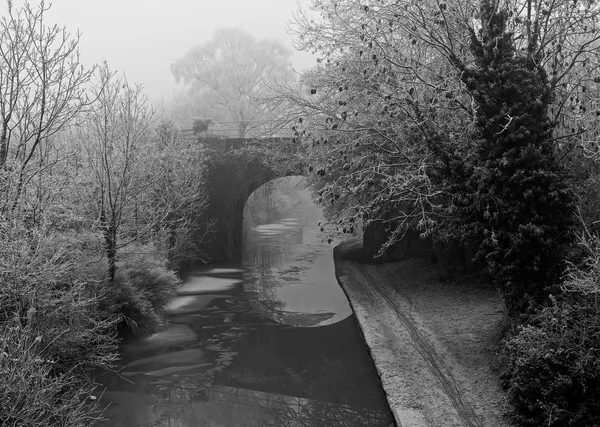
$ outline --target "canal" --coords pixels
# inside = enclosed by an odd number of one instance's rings
[[[385,427],[393,426],[393,420],[348,302],[334,275],[332,249],[336,242],[328,243],[318,224],[323,220],[321,209],[314,205],[300,177],[271,182],[255,192],[249,199],[245,210],[244,261],[242,265],[207,265],[189,272],[169,309],[169,327],[148,337],[127,339],[122,345],[119,375],[112,373],[100,377],[105,389],[98,397],[107,420],[98,424],[107,427],[166,426],[178,427],[221,426]]]

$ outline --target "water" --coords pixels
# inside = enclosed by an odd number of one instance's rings
[[[104,427],[179,426],[314,426],[333,427],[392,426],[393,421],[347,300],[335,278],[331,245],[324,242],[317,223],[321,218],[321,210],[311,203],[306,190],[295,188],[286,193],[286,206],[279,206],[279,217],[266,224],[250,224],[245,240],[243,265],[208,266],[193,271],[186,277],[177,297],[170,305],[170,325],[165,330],[144,338],[131,339],[123,344],[119,376],[108,374],[99,379],[108,387],[99,400],[105,411]]]

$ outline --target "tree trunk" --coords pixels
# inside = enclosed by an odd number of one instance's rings
[[[116,259],[117,251],[116,246],[117,244],[116,225],[113,217],[109,220],[104,209],[102,209],[100,215],[100,220],[104,236],[104,245],[106,253],[108,265],[108,277],[110,282],[113,284],[116,272]]]
[[[4,131],[2,136],[0,139],[0,169],[4,167],[5,166],[8,153],[8,139],[6,135],[6,132]]]
[[[177,229],[169,223],[168,229],[167,240],[167,267],[174,269],[178,269],[179,265],[179,258],[180,254],[175,252],[175,249],[177,245]]]
[[[108,272],[110,283],[114,282],[116,271],[116,227],[111,224],[105,233],[105,242],[107,255],[108,267]]]

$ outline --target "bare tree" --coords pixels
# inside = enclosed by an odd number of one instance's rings
[[[45,156],[51,149],[51,137],[65,127],[88,103],[85,88],[93,72],[84,70],[80,63],[78,50],[79,36],[72,36],[59,26],[47,26],[44,22],[44,16],[50,6],[42,1],[36,9],[27,4],[17,11],[13,7],[12,2],[8,1],[8,14],[0,19],[0,125],[0,186],[1,190],[0,213],[4,214],[17,209],[25,188],[32,179],[48,166]]]
[[[189,96],[179,101],[185,105],[194,107],[199,114],[225,123],[224,129],[235,129],[235,136],[242,137],[276,133],[281,127],[282,104],[274,99],[273,88],[281,84],[293,81],[295,77],[289,65],[291,52],[278,42],[269,40],[257,40],[242,30],[224,28],[216,31],[212,40],[193,48],[182,58],[172,64],[171,69],[176,79],[190,85]]]
[[[458,80],[461,72],[474,60],[470,51],[471,41],[484,36],[486,23],[481,20],[481,1],[453,1],[427,0],[418,2],[405,0],[395,1],[361,2],[357,0],[329,1],[312,3],[313,13],[301,12],[297,14],[293,28],[298,34],[298,47],[323,54],[323,61],[334,60],[340,49],[360,51],[362,56],[356,61],[366,61],[376,54],[380,63],[390,60],[395,68],[414,72],[414,97],[424,94],[420,99],[421,105],[431,98],[424,88],[438,86],[436,82],[441,78]],[[547,72],[553,96],[550,114],[557,127],[554,135],[558,144],[581,142],[591,152],[598,152],[599,139],[597,110],[600,105],[597,94],[600,81],[599,21],[600,7],[596,2],[585,0],[504,0],[492,2],[494,9],[507,11],[505,29],[520,56],[528,56]],[[460,85],[461,93],[469,95],[464,86]],[[431,74],[424,73],[426,67]]]
[[[140,86],[132,86],[125,79],[117,78],[106,63],[98,69],[91,94],[95,99],[91,109],[83,115],[76,134],[87,169],[80,175],[79,191],[88,215],[97,221],[103,235],[103,246],[107,257],[109,279],[113,281],[116,270],[117,251],[135,240],[148,233],[158,220],[156,211],[146,210],[143,217],[139,209],[138,199],[153,183],[148,181],[144,169],[147,165],[143,149],[148,138],[153,116],[153,112]]]
[[[297,33],[299,47],[318,53],[318,66],[303,75],[301,90],[290,96],[302,112],[294,128],[295,138],[309,150],[312,163],[309,168],[314,186],[329,217],[335,220],[332,232],[355,232],[358,223],[385,222],[390,229],[392,243],[403,234],[408,227],[417,227],[424,232],[430,231],[435,223],[435,212],[440,203],[441,192],[430,179],[428,167],[432,155],[423,140],[423,134],[433,123],[455,140],[464,140],[471,122],[471,104],[452,66],[431,46],[415,43],[393,23],[383,20],[381,7],[370,14],[370,7],[358,2],[349,1],[329,3],[322,19],[317,21],[307,14],[297,14],[294,28]]]
[[[207,190],[207,183],[205,163],[205,150],[198,144],[190,144],[182,137],[179,129],[172,120],[162,120],[155,128],[156,135],[151,144],[152,153],[148,157],[148,164],[145,180],[154,182],[144,199],[149,208],[161,213],[161,222],[154,227],[159,230],[158,237],[166,246],[165,252],[170,265],[174,267],[186,262],[197,262],[206,260],[207,255],[203,246],[215,228],[215,219],[205,217],[209,201]]]

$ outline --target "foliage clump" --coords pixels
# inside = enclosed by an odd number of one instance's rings
[[[483,27],[482,38],[472,35],[471,49],[475,62],[474,66],[464,67],[461,77],[474,99],[474,153],[461,162],[453,162],[456,156],[445,157],[445,169],[442,174],[451,203],[445,209],[451,219],[442,225],[447,227],[446,233],[478,248],[477,258],[484,263],[501,292],[509,312],[514,315],[526,312],[537,303],[543,303],[548,293],[546,288],[559,282],[565,266],[563,259],[573,239],[575,204],[573,193],[569,187],[566,171],[559,165],[556,155],[548,109],[551,103],[552,93],[546,73],[531,56],[520,56],[516,53],[511,34],[506,31],[507,12],[493,10],[486,2],[482,2]]]
[[[55,243],[52,235],[45,236],[0,222],[0,267],[0,325],[11,322],[15,316],[21,320],[22,324],[36,331],[41,338],[45,354],[59,361],[53,367],[58,371],[68,371],[76,367],[82,372],[99,366],[109,367],[115,359],[116,342],[114,334],[115,318],[100,310],[99,305],[104,296],[104,291],[92,280],[79,277],[74,249],[79,246],[76,241],[71,245]]]
[[[15,426],[63,425],[76,426],[91,425],[94,409],[85,402],[93,389],[90,373],[97,368],[110,368],[117,357],[116,318],[99,308],[105,294],[95,281],[80,277],[76,259],[81,242],[57,238],[53,233],[44,234],[0,221],[0,342],[0,425]]]
[[[579,200],[578,203],[579,213],[583,224],[589,233],[596,236],[600,236],[600,198],[597,190],[600,189],[600,174],[597,170],[591,172],[584,180],[577,182],[578,186],[576,189]]]
[[[504,352],[506,363],[503,381],[518,412],[520,420],[526,425],[555,427],[562,426],[575,426],[588,427],[600,425],[600,414],[598,407],[600,396],[600,241],[596,238],[585,243],[590,254],[584,267],[571,266],[566,275],[562,293],[552,299],[552,303],[540,310],[505,343]]]
[[[115,278],[110,284],[106,279],[104,284],[108,289],[105,299],[101,302],[101,307],[108,312],[118,316],[127,327],[136,334],[141,335],[157,331],[164,325],[164,313],[169,301],[175,297],[176,291],[180,284],[180,280],[173,271],[168,269],[162,265],[157,264],[153,266],[139,263],[126,263],[118,268]]]

